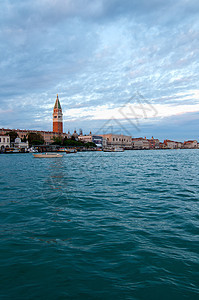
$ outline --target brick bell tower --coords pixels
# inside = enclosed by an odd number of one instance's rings
[[[54,107],[53,112],[53,132],[55,132],[61,134],[63,133],[63,117],[62,110],[58,96],[58,93],[57,96]]]

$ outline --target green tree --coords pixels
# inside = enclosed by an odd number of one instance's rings
[[[85,147],[88,148],[93,148],[97,147],[95,143],[93,142],[87,142],[86,144],[85,142]]]
[[[5,134],[10,136],[10,142],[14,142],[15,140],[18,136],[17,132],[13,130],[14,131],[10,131]]]
[[[84,143],[80,142],[82,141],[78,141],[71,139],[64,139],[63,143],[65,147],[66,146],[76,147],[80,147],[84,146]]]
[[[33,140],[31,143],[31,145],[43,145],[44,142],[40,140]]]
[[[44,140],[41,134],[37,133],[39,134],[35,133],[29,133],[28,136],[28,140],[30,147],[31,145],[44,144]]]
[[[26,142],[27,141],[27,137],[25,135],[21,140],[22,142]]]
[[[53,140],[55,141],[51,144],[58,145],[63,145],[63,138],[61,136],[55,137],[54,135]]]

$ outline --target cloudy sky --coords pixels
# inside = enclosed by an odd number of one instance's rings
[[[82,128],[85,134],[92,129],[92,133],[113,131],[130,134],[137,137],[141,136],[176,139],[198,139],[199,127],[199,0],[193,0],[42,0],[0,0],[0,127],[9,128],[52,130],[52,109],[58,92],[64,115],[64,127],[65,131]]]

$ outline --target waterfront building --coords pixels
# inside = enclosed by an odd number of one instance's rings
[[[164,148],[171,149],[177,149],[178,147],[178,142],[170,140],[166,139],[168,140],[164,140],[163,145],[164,143]]]
[[[107,143],[107,147],[109,148],[114,147],[121,147],[125,149],[132,149],[132,136],[121,135],[117,134],[112,134],[112,133],[110,134],[104,134],[99,136],[102,136],[105,140],[106,138]]]
[[[149,149],[159,149],[160,147],[159,143],[160,145],[160,143],[159,139],[155,139],[154,140],[153,135],[151,139],[148,139],[149,145]]]
[[[198,144],[196,140],[188,140],[190,141],[185,141],[183,146],[184,146],[185,149],[191,149],[198,148]]]
[[[78,141],[78,135],[75,129],[74,132],[72,135],[73,138],[77,141]]]
[[[78,135],[78,140],[84,142],[84,143],[91,142],[92,142],[92,135],[80,135],[79,137]]]
[[[97,147],[102,149],[103,147],[104,149],[104,144],[103,139],[104,141],[103,137],[95,135],[93,135],[92,138],[92,142],[96,144]]]
[[[150,148],[149,141],[145,138],[147,137],[143,138],[141,137],[139,138],[132,138],[132,145],[133,149],[138,149],[136,150],[143,149],[148,149]]]
[[[183,143],[181,142],[177,142],[178,144],[177,148],[179,149],[183,148]]]
[[[53,112],[53,132],[60,134],[64,133],[63,132],[63,117],[61,105],[58,97],[58,93],[57,96],[54,107]]]
[[[60,134],[55,132],[49,131],[45,131],[31,130],[13,129],[9,129],[1,128],[0,131],[0,135],[4,135],[12,131],[15,131],[18,135],[19,138],[22,139],[26,137],[27,139],[29,133],[33,133],[40,134],[43,138],[45,142],[46,145],[48,145],[52,143],[54,139],[54,137],[60,137]],[[63,138],[67,137],[68,139],[70,135],[65,133],[62,133],[61,136]]]
[[[103,137],[98,135],[92,135],[91,131],[89,135],[83,135],[85,136],[81,135],[78,137],[78,141],[79,140],[85,143],[90,142],[91,142],[95,143],[98,148],[103,148],[104,146]]]
[[[10,136],[0,135],[0,150],[4,150],[5,148],[9,148],[10,146]]]
[[[16,149],[19,150],[27,151],[29,147],[29,145],[28,141],[24,142],[21,141],[21,138],[16,138],[15,141],[12,146]]]

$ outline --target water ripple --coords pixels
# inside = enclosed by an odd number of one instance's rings
[[[1,226],[0,231],[1,240],[0,261],[2,269],[0,299],[113,299],[198,299],[199,293],[199,252],[198,248],[199,230],[198,197],[199,150],[167,151],[127,151],[123,153],[81,153],[66,155],[61,159],[38,160],[33,158],[31,154],[17,155],[0,155],[1,172],[0,181],[1,192],[0,211]]]

